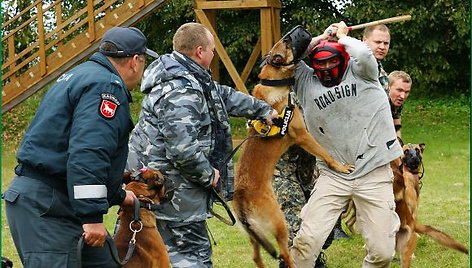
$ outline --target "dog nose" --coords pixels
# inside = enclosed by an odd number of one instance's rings
[[[407,165],[410,169],[414,170],[418,168],[420,164],[420,159],[417,157],[413,157],[409,159],[408,158]]]

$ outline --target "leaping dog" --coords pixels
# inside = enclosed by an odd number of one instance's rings
[[[259,75],[261,83],[254,88],[252,95],[268,103],[282,115],[278,126],[272,127],[261,127],[256,122],[248,131],[249,136],[261,135],[255,129],[262,129],[263,134],[269,135],[276,129],[274,137],[257,137],[249,139],[243,146],[238,163],[238,167],[235,179],[235,190],[233,202],[234,211],[240,223],[249,236],[253,249],[253,259],[258,267],[264,267],[260,254],[260,245],[273,257],[282,259],[288,267],[295,267],[294,263],[289,254],[288,245],[288,232],[284,216],[276,199],[272,186],[272,177],[276,163],[284,152],[293,144],[298,144],[306,151],[324,161],[331,169],[344,173],[349,173],[353,171],[354,167],[348,164],[342,164],[335,160],[313,137],[307,130],[303,117],[291,93],[296,62],[304,52],[311,40],[311,35],[305,30],[298,26],[290,32],[274,45],[266,59]],[[280,252],[278,257],[276,250],[264,233],[270,233],[275,236]]]

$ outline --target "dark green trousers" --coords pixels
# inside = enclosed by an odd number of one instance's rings
[[[25,268],[78,268],[77,253],[77,243],[83,232],[82,225],[79,218],[75,216],[66,194],[52,188],[39,180],[22,176],[16,176],[10,186],[2,195],[5,201],[7,219],[13,239],[21,260]],[[102,268],[121,267],[113,259],[110,247],[94,248],[85,245],[82,251],[82,267],[91,267]]]

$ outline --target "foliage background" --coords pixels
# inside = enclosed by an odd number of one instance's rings
[[[314,35],[318,35],[332,23],[344,20],[349,26],[395,16],[408,14],[412,15],[412,21],[389,24],[392,39],[390,51],[383,64],[387,71],[404,70],[413,77],[415,90],[425,96],[441,97],[447,95],[470,95],[470,1],[456,0],[403,0],[399,1],[389,0],[379,1],[372,0],[281,0],[281,31],[283,35],[296,25],[303,25]],[[217,10],[217,33],[238,71],[242,71],[259,36],[259,9],[250,10]],[[186,22],[195,21],[195,15],[193,9],[195,2],[187,0],[169,0],[156,12],[145,18],[137,25],[149,37],[150,47],[162,54],[172,51],[172,37],[177,27]],[[35,1],[32,0],[10,0],[1,2],[3,23],[7,21]],[[15,40],[17,48],[25,47],[38,38],[34,23]],[[87,4],[87,0],[63,0],[63,13],[66,18]],[[220,64],[221,82],[229,85],[233,84],[223,65]],[[254,68],[246,85],[250,89],[257,81],[258,68]],[[44,13],[46,24],[54,27],[54,11]],[[24,14],[17,24],[22,23],[38,11],[33,9],[28,13]],[[360,37],[362,33],[361,29],[350,33],[355,37]],[[55,0],[43,0],[43,5],[48,5]],[[2,36],[12,29],[2,29]],[[5,52],[6,46],[2,46],[2,52]],[[14,23],[11,27],[17,27]]]
[[[414,81],[414,90],[425,96],[440,97],[446,95],[470,95],[470,1],[452,0],[420,0],[399,1],[387,0],[383,1],[371,0],[282,0],[281,19],[281,30],[282,34],[297,25],[303,25],[314,35],[320,34],[332,23],[344,20],[349,26],[395,16],[410,14],[413,20],[402,23],[388,24],[391,34],[391,45],[389,54],[383,62],[384,68],[389,72],[395,70],[403,70],[409,73]],[[259,36],[259,12],[254,10],[217,11],[217,27],[218,35],[238,70],[242,71]],[[152,47],[160,53],[166,53],[172,50],[172,35],[178,26],[186,22],[194,21],[193,1],[183,0],[172,0],[163,8],[140,23],[138,27],[142,28],[148,34]],[[256,81],[258,71],[255,67],[246,86],[250,89]],[[224,65],[220,65],[223,83],[233,84],[224,69]],[[361,38],[362,30],[351,32],[352,36]]]

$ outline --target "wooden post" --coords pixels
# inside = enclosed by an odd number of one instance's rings
[[[215,41],[215,48],[229,73],[236,86],[237,89],[247,94],[248,94],[247,88],[241,79],[237,71],[229,57],[222,44],[211,25],[211,24],[205,13],[201,10],[195,9],[196,15],[203,25],[207,26],[214,37]]]
[[[265,55],[271,48],[276,41],[280,39],[280,14],[281,4],[280,0],[233,0],[229,1],[213,0],[195,0],[195,12],[199,21],[210,29],[215,38],[215,44],[218,55],[224,64],[236,87],[243,92],[248,92],[244,84],[247,80],[254,66],[258,59],[260,54]],[[248,60],[240,77],[232,62],[217,36],[216,26],[213,22],[213,12],[219,10],[226,10],[229,9],[260,9],[260,19],[261,35]],[[214,64],[215,58],[211,66],[213,71],[214,77],[218,77],[214,73],[217,69]]]
[[[37,14],[38,20],[38,25],[39,45],[39,59],[40,71],[40,75],[43,76],[47,73],[46,53],[45,48],[45,35],[43,17],[42,1],[40,1],[37,5],[37,10],[38,10]]]
[[[60,2],[57,2],[55,7],[56,11],[56,27],[58,28],[57,35],[58,36],[57,39],[59,40],[57,44],[58,47],[62,46],[63,42],[62,40],[63,38],[63,29],[62,22],[63,24],[62,17],[62,1],[58,1]]]
[[[12,36],[8,37],[8,62],[11,62],[10,66],[10,70],[14,69],[16,65],[16,57],[14,41],[14,35],[10,35]]]
[[[87,6],[88,30],[88,38],[90,43],[92,43],[95,39],[95,26],[94,7],[94,1],[92,0],[87,0]]]
[[[220,81],[220,76],[219,65],[220,57],[218,53],[215,53],[214,57],[211,63],[210,67],[212,71],[213,79],[217,81]],[[204,10],[204,11],[208,18],[211,24],[211,25],[215,31],[215,34],[218,34],[218,32],[216,20],[216,10]]]

